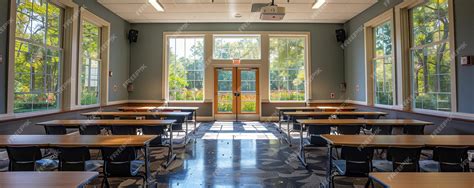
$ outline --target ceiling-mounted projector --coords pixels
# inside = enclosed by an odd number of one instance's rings
[[[285,7],[280,7],[274,4],[274,0],[272,0],[272,2],[270,5],[262,7],[260,10],[261,14],[260,15],[260,19],[263,20],[281,20],[284,18],[285,14]]]

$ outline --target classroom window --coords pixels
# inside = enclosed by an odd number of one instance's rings
[[[305,85],[306,81],[305,69],[306,59],[305,55],[306,41],[306,37],[270,37],[269,61],[270,63],[270,101],[305,101],[305,95],[306,89]]]
[[[168,52],[167,56],[168,70],[168,91],[170,101],[204,101],[204,69],[205,65],[204,60],[204,37],[168,37]]]
[[[394,68],[393,63],[393,59],[392,30],[391,21],[387,21],[373,28],[373,42],[374,40],[373,49],[373,63],[374,97],[374,103],[384,105],[394,105],[394,93],[393,86],[394,78],[393,74]]]
[[[451,111],[451,66],[452,60],[449,39],[450,32],[449,29],[449,9],[447,0],[430,0],[426,3],[409,10],[410,17],[411,43],[411,62],[412,92],[414,99],[414,108],[442,111]]]
[[[261,60],[261,40],[260,35],[214,35],[213,56],[214,59],[223,60],[241,59],[246,60]]]
[[[99,104],[100,100],[100,87],[101,57],[101,27],[98,26],[86,20],[82,20],[82,45],[80,69],[80,81],[79,85],[80,89],[80,105],[90,105]]]
[[[16,19],[15,43],[14,76],[14,113],[32,112],[45,110],[58,109],[60,96],[60,89],[61,67],[63,51],[62,42],[62,33],[63,11],[61,8],[46,0],[17,0]]]

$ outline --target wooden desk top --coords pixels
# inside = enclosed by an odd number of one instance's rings
[[[70,127],[87,126],[91,125],[98,126],[152,126],[169,125],[177,121],[175,120],[54,120],[50,121],[37,123],[37,125],[46,126],[59,126]]]
[[[51,147],[70,147],[74,146],[77,147],[81,146],[88,147],[111,147],[130,146],[134,146],[138,147],[143,146],[148,143],[152,140],[158,136],[154,135],[126,136],[113,135],[115,136],[99,135],[0,135],[0,147],[15,146],[28,146]]]
[[[404,126],[408,125],[413,126],[420,126],[433,125],[433,123],[432,122],[428,122],[416,120],[408,119],[307,119],[303,120],[297,120],[297,122],[308,125],[374,125],[381,126],[385,125],[390,126]]]
[[[195,111],[199,109],[199,107],[180,107],[162,106],[146,106],[136,107],[130,106],[126,106],[124,107],[119,107],[118,110],[123,111],[143,111],[160,110],[191,110]]]
[[[460,173],[444,172],[440,173],[436,172],[425,173],[407,172],[400,172],[395,174],[391,172],[385,173],[370,173],[369,176],[373,179],[387,187],[392,188],[405,188],[409,187],[424,188],[474,188],[474,173]]]
[[[307,106],[305,107],[276,107],[277,110],[354,110],[358,109],[356,107],[348,106]]]
[[[98,172],[0,172],[0,187],[30,188],[76,188],[82,186],[86,184],[98,176]]]
[[[188,116],[193,113],[191,112],[90,112],[86,113],[82,113],[81,115],[88,116]]]
[[[334,115],[357,115],[355,116],[362,115],[387,115],[387,113],[383,112],[371,112],[353,111],[340,111],[336,112],[284,112],[285,115],[294,116],[315,116]]]
[[[408,135],[328,135],[320,135],[331,144],[337,146],[368,146],[379,147],[402,146],[415,146],[426,147],[447,146],[474,147],[474,135]]]

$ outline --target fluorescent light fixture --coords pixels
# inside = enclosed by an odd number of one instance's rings
[[[163,7],[158,1],[159,0],[148,0],[148,4],[149,3],[159,12],[164,12],[164,8]]]
[[[312,9],[318,9],[322,7],[326,2],[326,0],[318,0],[313,4]]]

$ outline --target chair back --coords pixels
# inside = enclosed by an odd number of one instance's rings
[[[104,173],[109,177],[128,177],[133,176],[131,171],[132,166],[131,164],[133,160],[136,160],[136,152],[135,148],[131,147],[105,147],[101,149],[102,155],[104,162]]]
[[[408,135],[423,135],[424,133],[424,126],[413,126],[407,125],[403,127],[403,134]]]
[[[42,159],[42,155],[41,151],[39,147],[33,146],[22,147],[18,147],[14,146],[16,147],[6,147],[9,159],[9,171],[35,171],[36,169],[36,161]]]
[[[373,148],[367,148],[369,147],[362,148],[350,146],[343,146],[341,149],[341,159],[345,160],[346,164],[346,171],[344,175],[346,176],[357,177],[366,177],[371,170],[372,166],[371,162],[373,158],[374,150]]]
[[[80,135],[99,135],[101,134],[100,129],[100,127],[95,125],[91,125],[93,126],[81,126],[79,130]]]
[[[149,145],[151,147],[156,147],[163,146],[162,140],[162,136],[164,133],[164,127],[160,126],[144,126],[142,129],[142,133],[145,135],[157,135],[157,137],[150,142]]]
[[[67,133],[67,131],[65,127],[63,126],[44,126],[46,134],[49,135],[66,135]]]
[[[341,126],[337,126],[337,131],[339,134],[348,135],[356,135],[360,134],[360,130],[362,126],[363,125],[339,125]]]
[[[436,147],[433,154],[433,159],[439,162],[440,168],[439,170],[442,172],[469,172],[468,152],[468,148],[466,147]]]
[[[188,116],[188,120],[190,121],[194,120],[193,117],[194,119],[194,114],[192,114],[196,112],[193,110],[181,110],[181,112],[190,112],[192,113]]]
[[[392,161],[393,167],[393,171],[398,172],[418,172],[419,170],[419,164],[420,156],[422,148],[420,147],[390,147],[387,152],[388,156],[387,159]]]
[[[184,116],[169,116],[171,117],[166,117],[165,120],[176,120],[176,122],[172,124],[172,129],[175,130],[183,130],[183,123],[185,123],[185,121],[186,117]]]
[[[111,130],[113,135],[136,135],[137,133],[136,127],[128,126],[112,126]]]
[[[391,135],[392,133],[393,128],[392,126],[388,126],[384,125],[385,126],[372,126],[372,134],[377,135]]]
[[[60,148],[59,151],[59,157],[58,155],[59,162],[59,166],[58,170],[61,171],[85,171],[86,169],[85,165],[86,161],[90,160],[91,158],[89,149],[86,147],[73,147],[71,148]]]
[[[320,135],[325,134],[330,134],[331,130],[331,126],[323,126],[319,125],[317,126],[308,126],[308,134],[310,137],[310,144],[314,146],[318,146],[323,147],[327,146],[327,141],[320,136]]]
[[[285,121],[289,121],[290,120],[289,116],[283,115],[282,120]],[[296,112],[296,110],[285,110],[282,112]]]

